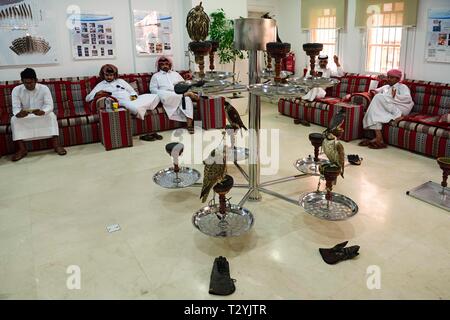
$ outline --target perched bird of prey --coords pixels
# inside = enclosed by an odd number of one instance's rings
[[[262,16],[261,17],[261,18],[268,19],[272,19],[274,18],[269,15],[270,12],[268,12],[266,13]],[[278,31],[278,26],[277,29],[277,42],[282,43],[281,39],[280,39]]]
[[[187,30],[190,38],[194,41],[204,41],[207,37],[209,32],[210,20],[208,15],[204,11],[201,1],[200,4],[190,10],[187,16],[186,25]]]
[[[208,198],[210,192],[213,187],[218,183],[222,182],[226,174],[226,161],[213,161],[216,156],[216,150],[219,149],[214,149],[211,153],[208,159],[204,161],[205,166],[204,169],[204,173],[203,184],[200,197],[202,199],[202,203],[206,202]]]
[[[345,154],[343,145],[341,143],[334,134],[339,135],[339,128],[331,132],[327,130],[324,134],[325,138],[322,144],[323,151],[326,155],[331,163],[323,166],[336,166],[340,168],[340,173],[343,179],[344,177]],[[335,131],[338,130],[338,132]]]
[[[242,128],[247,131],[248,130],[245,126],[238,112],[229,102],[225,101],[225,110],[226,116],[230,124],[233,128],[235,130],[242,129]]]
[[[344,108],[341,108],[338,113],[334,116],[333,117],[326,131],[327,132],[332,132],[341,127],[343,124],[345,120],[345,114],[346,112]]]

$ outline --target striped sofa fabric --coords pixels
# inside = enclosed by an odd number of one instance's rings
[[[327,127],[333,117],[340,109],[345,108],[346,112],[346,120],[344,124],[344,133],[342,139],[345,141],[350,141],[361,138],[363,134],[362,125],[362,121],[364,109],[362,105],[350,102],[344,102],[344,98],[359,92],[368,92],[372,81],[377,80],[373,77],[356,74],[347,74],[343,77],[339,78],[340,83],[334,87],[327,90],[327,96],[322,99],[316,99],[314,102],[304,101],[300,99],[280,99],[278,105],[279,113],[297,119],[302,119],[322,126]]]
[[[100,142],[99,118],[97,110],[85,101],[85,97],[95,86],[99,81],[98,77],[88,77],[52,78],[39,81],[49,87],[54,101],[54,112],[57,116],[60,132],[59,139],[62,145],[69,146]],[[20,81],[0,82],[0,155],[10,154],[15,152],[10,125],[12,110],[11,93],[14,87],[20,84]],[[151,132],[168,130],[180,127],[185,124],[169,120],[161,107],[156,110],[148,112],[144,121],[132,117],[132,123],[133,135]],[[119,76],[138,88],[139,95],[149,91],[149,84],[152,74],[148,73],[140,73],[138,74],[125,74]],[[26,143],[28,150],[33,151],[51,148],[51,140],[39,140]],[[191,79],[190,71],[181,71],[180,74],[186,79]],[[199,114],[198,109],[195,114]]]
[[[402,121],[397,125],[393,125],[387,124],[383,126],[383,137],[388,144],[432,157],[450,157],[450,130],[414,122],[406,121]],[[412,113],[431,115],[442,115],[450,113],[450,84],[437,83],[431,82],[412,80],[407,79],[402,82],[409,87],[415,104],[413,108]]]

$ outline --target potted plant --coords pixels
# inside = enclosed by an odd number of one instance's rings
[[[211,20],[209,32],[209,36],[211,40],[219,42],[219,47],[217,52],[219,57],[219,63],[224,64],[232,62],[233,64],[233,73],[235,74],[236,70],[236,59],[244,59],[244,55],[243,52],[234,48],[234,24],[233,20],[227,19],[226,15],[223,9],[220,9],[210,14],[210,20]],[[233,76],[233,83],[237,83],[236,82],[235,76]]]

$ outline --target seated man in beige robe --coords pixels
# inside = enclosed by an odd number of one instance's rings
[[[18,161],[27,155],[27,150],[24,141],[36,140],[52,138],[52,145],[56,153],[64,156],[67,152],[59,143],[58,139],[59,133],[57,118],[53,111],[54,106],[52,97],[49,89],[47,86],[37,83],[37,78],[36,73],[32,68],[27,68],[21,74],[21,80],[23,84],[14,88],[12,92],[12,106],[13,116],[11,119],[11,127],[13,139],[16,143],[17,147],[17,151],[12,158],[13,161]]]
[[[372,149],[381,149],[387,147],[383,141],[382,130],[382,125],[393,121],[397,123],[410,113],[414,105],[409,88],[405,85],[400,83],[402,76],[402,71],[394,69],[387,72],[387,85],[372,91],[375,95],[363,119],[363,125],[364,129],[375,130],[375,138],[372,140],[364,140],[358,145],[363,146],[367,146]]]

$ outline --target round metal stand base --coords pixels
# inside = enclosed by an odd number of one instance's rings
[[[314,158],[310,155],[309,157],[297,160],[294,165],[296,169],[303,173],[315,176],[320,176],[319,167],[320,165],[325,164],[330,162],[326,159],[319,158],[319,162],[314,162]]]
[[[201,175],[197,170],[191,168],[181,167],[177,177],[176,173],[174,172],[174,168],[165,169],[158,172],[153,176],[153,181],[160,186],[164,188],[171,189],[176,189],[185,188],[193,185],[200,179]]]
[[[351,199],[343,195],[335,193],[332,193],[332,201],[326,201],[326,192],[311,192],[301,197],[299,204],[305,209],[305,211],[313,216],[324,220],[333,221],[342,221],[350,218],[357,214],[358,210],[357,204]]]
[[[225,216],[222,216],[219,210],[219,204],[216,205],[204,207],[195,214],[192,219],[193,224],[198,230],[207,235],[214,237],[234,237],[243,235],[250,230],[254,223],[254,218],[251,212],[244,208],[234,205],[227,206]]]

